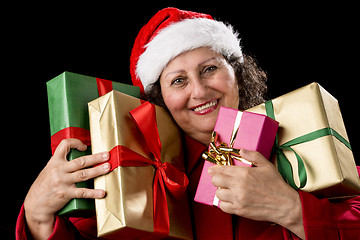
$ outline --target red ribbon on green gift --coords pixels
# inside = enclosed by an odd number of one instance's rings
[[[57,132],[51,136],[51,147],[52,153],[53,155],[57,147],[63,139],[75,138],[81,140],[85,145],[90,146],[91,144],[90,135],[90,131],[87,129],[82,128],[78,127],[67,127]],[[96,78],[97,87],[98,91],[99,97],[113,90],[113,88],[112,81],[98,78]]]
[[[98,78],[96,78],[97,85],[99,97],[104,95],[109,92],[113,90],[113,88],[112,81]]]
[[[53,155],[57,147],[63,139],[75,138],[81,140],[85,145],[90,146],[91,142],[90,139],[90,131],[86,129],[78,127],[67,127],[57,132],[51,136],[51,147],[52,153]]]
[[[182,195],[185,191],[189,182],[187,176],[181,171],[168,162],[162,163],[161,160],[161,143],[156,122],[156,115],[155,106],[148,102],[143,102],[140,106],[129,112],[144,137],[146,144],[143,145],[148,151],[152,153],[154,160],[149,159],[141,155],[126,147],[118,145],[111,150],[109,163],[111,164],[111,171],[120,166],[126,167],[149,166],[155,166],[155,175],[153,183],[153,204],[154,232],[164,237],[169,235],[170,227],[170,223],[168,211],[168,207],[166,197],[166,188],[175,198]]]

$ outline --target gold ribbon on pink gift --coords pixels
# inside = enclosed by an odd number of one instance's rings
[[[240,149],[233,148],[234,143],[238,132],[242,116],[242,112],[239,111],[236,116],[232,132],[231,137],[229,141],[229,145],[223,142],[218,145],[218,133],[215,131],[212,132],[212,137],[209,146],[208,150],[202,154],[202,158],[214,164],[221,165],[233,165],[234,161],[238,161],[242,162],[251,166],[252,163],[240,157]]]
[[[235,160],[243,162],[250,165],[252,163],[240,157],[240,149],[232,148],[233,147],[228,147],[226,143],[223,143],[217,144],[217,141],[218,135],[216,131],[213,131],[211,141],[209,145],[209,149],[202,154],[202,158],[214,164],[221,165],[233,165],[233,161]]]

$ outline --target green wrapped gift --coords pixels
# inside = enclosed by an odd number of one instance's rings
[[[83,141],[88,147],[86,151],[82,152],[72,149],[68,155],[69,161],[78,157],[91,154],[90,143],[89,118],[87,103],[114,89],[123,93],[136,97],[140,97],[140,89],[137,87],[98,78],[67,72],[65,72],[47,82],[47,88],[51,138],[51,146],[53,154],[60,141],[67,138],[77,138]],[[58,215],[85,216],[94,214],[94,199],[72,199],[65,207],[58,212]],[[93,181],[89,180],[85,182],[76,183],[77,187],[93,188]]]

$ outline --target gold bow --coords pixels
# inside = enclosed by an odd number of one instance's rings
[[[225,143],[220,143],[217,147],[216,142],[217,144],[218,135],[216,131],[213,131],[212,134],[211,142],[210,142],[208,151],[207,151],[202,154],[202,158],[214,164],[221,165],[234,165],[234,160],[240,161],[247,164],[251,165],[252,163],[240,157],[240,149],[233,148],[232,146],[234,142],[234,138],[233,136],[230,142],[230,146],[229,146]]]

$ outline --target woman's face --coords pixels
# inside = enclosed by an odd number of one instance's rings
[[[239,102],[238,87],[234,71],[221,54],[213,51],[209,48],[203,47],[183,53],[170,61],[163,71],[160,77],[160,84],[164,101],[171,114],[179,126],[191,137],[207,145],[209,143],[215,124],[220,107],[223,106],[237,109]]]

